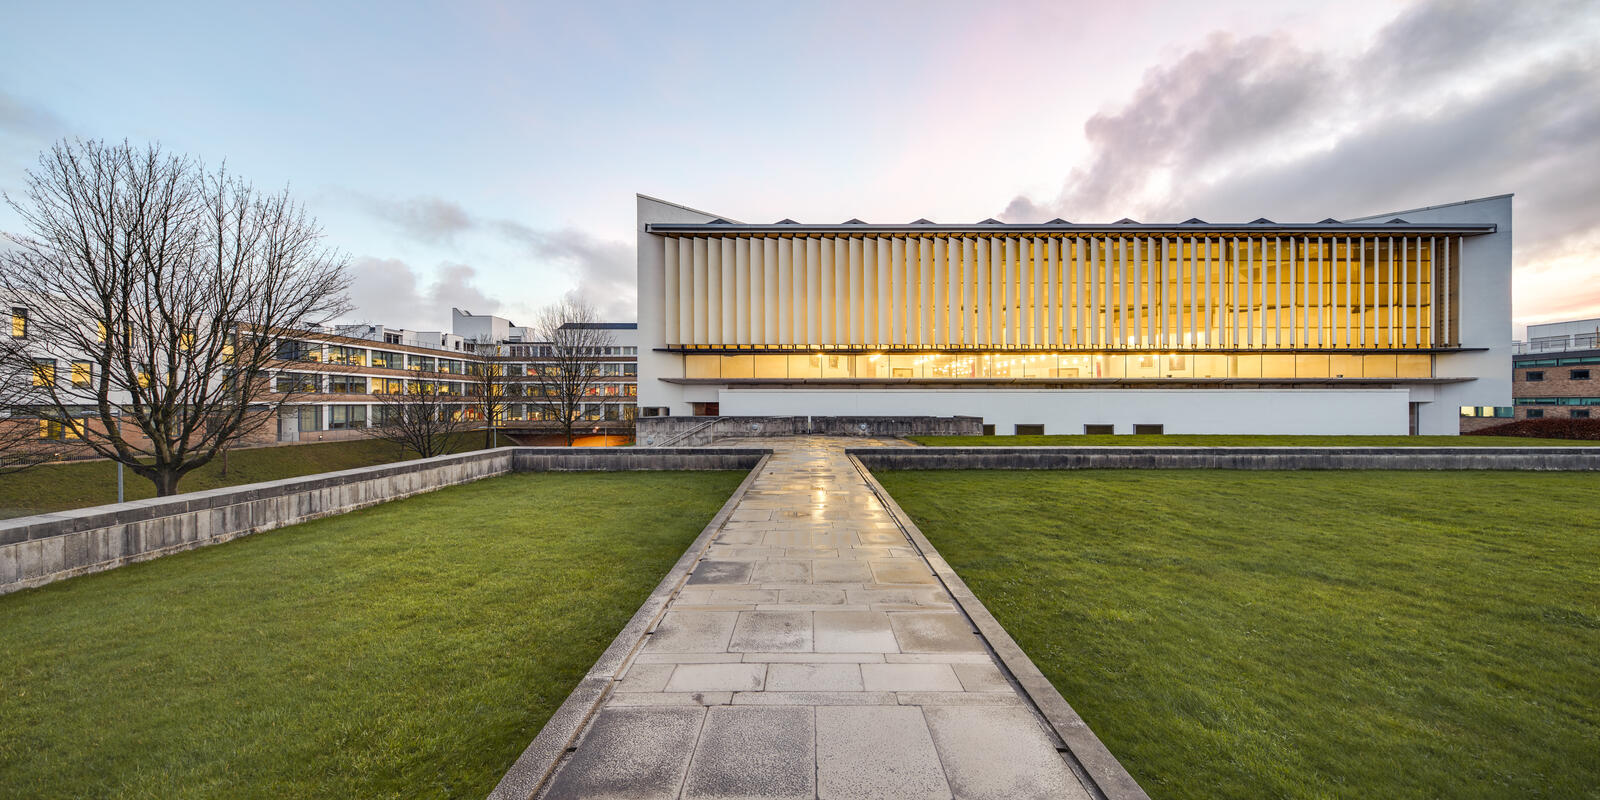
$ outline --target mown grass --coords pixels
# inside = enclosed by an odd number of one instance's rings
[[[0,599],[0,797],[295,798],[483,798],[741,480],[736,472],[658,473],[521,474],[496,478],[23,592]]]
[[[191,492],[394,462],[416,457],[402,452],[395,444],[373,439],[340,442],[282,446],[238,450],[228,453],[226,475],[220,457],[186,476],[179,484],[180,492]],[[0,519],[117,502],[115,463],[99,460],[45,465],[0,478]],[[125,499],[131,501],[155,496],[153,483],[125,469]],[[482,435],[464,436],[455,451],[464,452],[482,448]]]
[[[877,475],[987,606],[1153,798],[1600,798],[1600,521],[1593,513],[1600,477],[1591,474],[1360,472],[1085,471],[1049,472],[881,472]]]
[[[1262,447],[1283,446],[1331,447],[1520,447],[1549,446],[1597,446],[1600,441],[1494,436],[1373,436],[1351,435],[1221,435],[1171,434],[1161,435],[918,436],[906,437],[913,442],[927,446],[971,447],[1068,446],[1158,446]]]

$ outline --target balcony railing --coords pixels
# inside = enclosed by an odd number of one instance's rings
[[[1600,333],[1584,333],[1533,338],[1529,340],[1513,342],[1513,354],[1520,355],[1538,353],[1600,349]]]

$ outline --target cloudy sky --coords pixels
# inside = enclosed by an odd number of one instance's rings
[[[633,194],[638,191],[747,221],[971,221],[1111,220],[1128,216],[1145,221],[1339,218],[1516,192],[1516,322],[1600,315],[1600,0],[1260,2],[1074,2],[384,3],[92,3],[16,4],[0,32],[0,189],[14,194],[40,151],[62,135],[151,142],[229,166],[266,187],[287,185],[323,221],[330,243],[352,256],[356,318],[411,328],[448,327],[450,305],[527,320],[542,304],[575,291],[615,318],[633,317]],[[16,215],[0,208],[0,230],[17,230]]]

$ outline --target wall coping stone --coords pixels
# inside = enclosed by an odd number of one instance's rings
[[[504,472],[514,472],[517,455],[544,456],[594,465],[595,461],[623,463],[639,455],[652,460],[668,460],[683,456],[711,458],[746,455],[753,460],[768,450],[745,448],[613,448],[507,447],[432,457],[191,492],[163,498],[149,498],[0,520],[0,546],[78,532],[227,507],[244,503],[338,487],[444,467],[504,459],[506,463]]]

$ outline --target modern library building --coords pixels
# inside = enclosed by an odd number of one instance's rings
[[[976,416],[1000,433],[1164,432],[1195,433],[1455,434],[1461,407],[1511,404],[1511,199],[1508,195],[1353,219],[1300,223],[1274,221],[1080,224],[1057,219],[1046,223],[872,224],[853,219],[839,224],[746,223],[643,196],[638,197],[638,400],[641,416]]]

